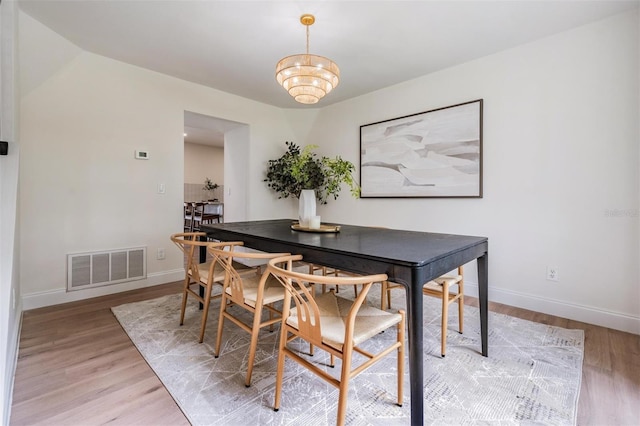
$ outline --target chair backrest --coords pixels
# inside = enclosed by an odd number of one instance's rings
[[[243,242],[231,242],[228,247],[221,247],[209,246],[208,251],[213,258],[213,262],[219,264],[225,271],[225,275],[224,288],[229,290],[229,297],[234,303],[239,304],[244,303],[245,297],[242,270],[238,271],[234,265],[234,261],[242,264],[242,260],[248,259],[253,260],[262,259],[267,260],[288,255],[287,253],[276,253],[256,252],[242,251],[236,250],[239,246],[243,246]],[[265,286],[260,286],[260,290]],[[254,271],[252,268],[248,271]],[[259,293],[257,297],[262,296]]]
[[[202,237],[206,237],[206,233],[202,232],[186,232],[182,233],[177,233],[170,236],[171,241],[183,252],[188,259],[192,259],[197,254],[195,248],[199,246],[206,245],[207,241],[200,241],[199,238]]]
[[[192,224],[193,226],[192,215],[193,211],[191,202],[183,202],[183,207],[184,229],[186,230],[193,231],[193,229]]]
[[[187,232],[174,234],[170,236],[171,241],[185,254],[185,269],[196,281],[200,281],[200,271],[198,267],[200,255],[199,247],[215,247],[222,250],[227,249],[238,243],[230,242],[222,242],[200,241],[199,237],[205,237],[207,233],[201,232]],[[211,262],[209,273],[209,277],[214,277],[215,262]]]
[[[296,310],[298,329],[300,334],[311,343],[318,346],[323,346],[320,312],[312,292],[306,284],[349,285],[362,285],[362,289],[354,301],[346,321],[344,339],[349,342],[353,337],[356,315],[366,298],[368,291],[374,283],[388,280],[387,274],[343,276],[324,276],[295,272],[292,267],[292,263],[303,259],[301,255],[295,255],[271,259],[264,275],[272,274],[285,287],[286,291],[283,308],[283,318],[289,318],[291,308]],[[285,264],[286,269],[278,265]]]
[[[204,212],[204,207],[205,203],[197,202],[193,202],[195,203],[191,203],[191,214],[189,215],[191,230],[195,231],[200,229],[200,224],[202,223]]]
[[[196,266],[199,264],[200,251],[195,249],[207,244],[207,241],[200,241],[199,238],[207,235],[202,232],[186,232],[184,233],[178,233],[170,236],[171,241],[182,251],[185,256],[185,271],[197,281],[200,281],[199,267]]]

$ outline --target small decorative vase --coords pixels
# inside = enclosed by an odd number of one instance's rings
[[[316,215],[316,203],[315,190],[310,189],[306,190],[302,190],[299,199],[299,222],[300,226],[305,227],[309,227],[309,222],[310,218]]]

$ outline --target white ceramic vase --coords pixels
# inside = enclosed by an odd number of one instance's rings
[[[309,227],[309,222],[310,218],[316,215],[316,203],[315,190],[309,189],[305,190],[302,190],[299,199],[299,222],[300,226],[305,227]]]

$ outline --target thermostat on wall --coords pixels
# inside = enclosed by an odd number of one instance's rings
[[[135,153],[135,158],[137,159],[141,159],[145,160],[149,159],[149,155],[148,151],[142,151],[136,150]]]

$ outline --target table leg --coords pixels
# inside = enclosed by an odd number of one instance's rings
[[[411,425],[424,425],[424,413],[423,409],[424,403],[423,376],[423,301],[422,286],[417,277],[413,277],[413,282],[410,288],[406,288],[408,325],[409,363],[410,386],[411,408]]]
[[[478,279],[478,283],[479,299],[481,335],[482,355],[484,356],[488,356],[488,253],[486,253],[477,259]]]

